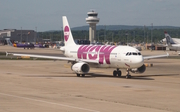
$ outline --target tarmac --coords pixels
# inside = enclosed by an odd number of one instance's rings
[[[65,61],[39,60],[0,60],[0,112],[180,112],[180,59],[161,58],[159,59],[146,60],[145,63],[153,63],[153,67],[147,67],[145,73],[141,74],[135,74],[131,73],[132,77],[131,79],[125,79],[125,70],[122,70],[122,77],[112,77],[113,68],[108,69],[90,68],[90,74],[83,77],[76,77],[76,74],[70,69],[71,65]],[[9,52],[18,52],[25,53],[44,54],[57,55],[61,56],[63,54],[59,50],[51,49],[41,49],[27,50],[12,47],[8,46],[0,46],[0,52],[8,51]],[[162,51],[142,51],[141,53],[144,55],[149,55],[166,54],[166,52]],[[172,56],[178,56],[177,52],[171,51],[166,51]]]

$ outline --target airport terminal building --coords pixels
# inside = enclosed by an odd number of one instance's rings
[[[33,30],[23,30],[9,29],[3,29],[5,30],[0,30],[0,40],[5,40],[5,38],[10,38],[11,41],[24,42],[35,42],[36,41],[37,33]]]

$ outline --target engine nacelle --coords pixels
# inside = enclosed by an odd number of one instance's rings
[[[143,64],[142,66],[138,68],[132,69],[131,70],[132,73],[141,73],[145,72],[146,68],[147,67]]]
[[[72,65],[72,70],[77,73],[80,74],[88,73],[90,69],[89,65],[88,64],[83,62],[78,62],[80,63],[74,63],[76,64]]]

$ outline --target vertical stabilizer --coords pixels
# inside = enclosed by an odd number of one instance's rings
[[[7,43],[7,45],[13,46],[12,41],[11,43],[10,38],[5,38],[5,39]]]
[[[64,16],[62,17],[63,23],[64,39],[65,45],[65,46],[74,45],[76,45],[73,38],[69,24],[66,16]]]
[[[175,44],[175,43],[169,34],[165,31],[164,34],[165,32],[165,36],[167,45]]]

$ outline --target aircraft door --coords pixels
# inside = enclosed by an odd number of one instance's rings
[[[119,67],[120,67],[122,62],[120,61],[122,61],[121,58],[121,54],[119,53],[117,53],[117,61],[116,66]]]

